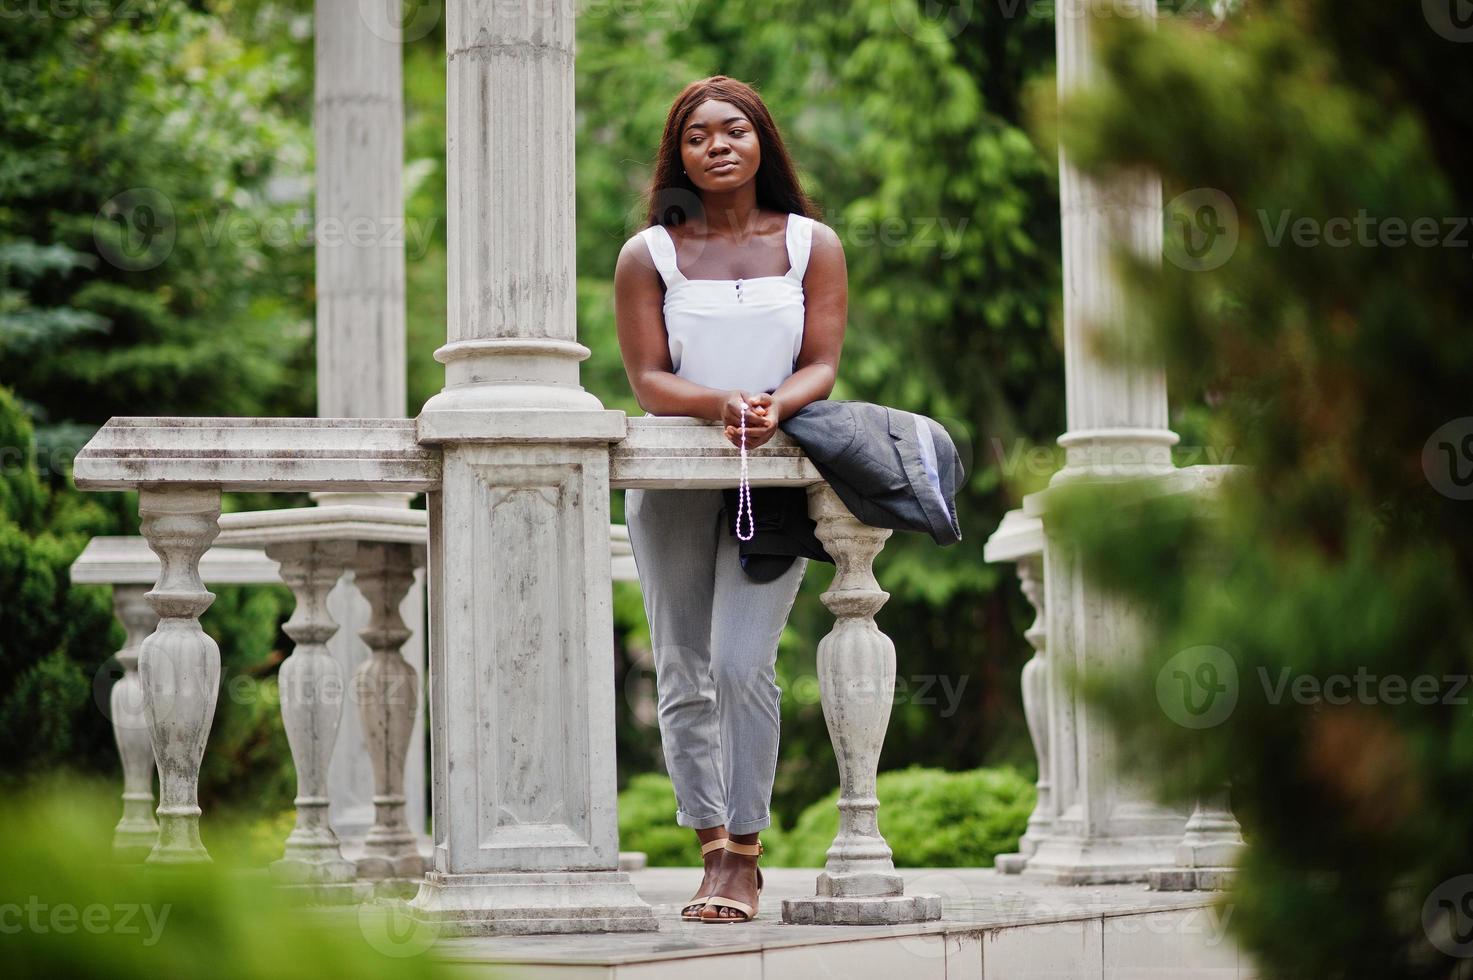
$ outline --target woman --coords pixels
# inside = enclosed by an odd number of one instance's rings
[[[830,393],[835,382],[847,311],[847,276],[842,246],[833,230],[816,221],[767,107],[751,87],[723,75],[689,84],[668,113],[650,193],[649,226],[624,245],[615,270],[616,323],[625,367],[638,402],[652,416],[689,416],[724,423],[727,440],[754,450],[772,438],[783,418]],[[705,864],[705,877],[682,917],[716,924],[754,918],[761,883],[759,831],[770,825],[770,800],[778,753],[780,690],[774,681],[777,645],[808,561],[801,557],[772,581],[755,581],[744,575],[719,490],[629,490],[624,506],[652,635],[662,741],[677,800],[677,824],[695,829]]]

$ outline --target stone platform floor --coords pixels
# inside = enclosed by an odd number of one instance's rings
[[[421,935],[422,953],[438,959],[454,976],[621,980],[692,976],[701,980],[818,980],[829,977],[916,980],[1247,980],[1254,974],[1226,933],[1233,907],[1221,896],[1205,893],[1156,893],[1140,885],[1076,887],[1043,884],[981,868],[903,869],[907,894],[934,893],[943,896],[943,920],[908,926],[797,926],[781,922],[781,899],[812,896],[817,869],[768,868],[758,918],[754,923],[714,925],[682,922],[677,913],[699,882],[699,869],[646,868],[631,873],[640,894],[655,907],[661,928],[655,933],[438,939]]]

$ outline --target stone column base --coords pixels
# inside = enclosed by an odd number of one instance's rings
[[[1234,881],[1236,869],[1232,867],[1168,867],[1150,870],[1147,878],[1150,890],[1166,892],[1189,891],[1220,891],[1229,889]]]
[[[1053,884],[1090,885],[1145,882],[1152,871],[1172,865],[1179,837],[1133,837],[1053,838],[1041,843],[1038,850],[1030,857],[1021,873],[1026,878]]]
[[[891,925],[940,920],[942,912],[940,895],[931,894],[852,898],[809,897],[796,899],[784,899],[782,903],[782,921],[789,924],[804,925]]]
[[[654,931],[659,927],[652,908],[638,895],[627,873],[620,871],[569,872],[565,871],[450,874],[428,871],[416,897],[409,903],[410,913],[417,920],[435,926],[445,936],[471,936]]]

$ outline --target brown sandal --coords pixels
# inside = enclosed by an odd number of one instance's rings
[[[757,897],[752,905],[723,896],[713,896],[707,899],[704,907],[730,907],[741,913],[741,917],[731,916],[699,917],[703,923],[725,923],[748,922],[757,917],[757,905],[763,886],[763,876],[760,868],[756,868],[757,886]],[[760,857],[765,850],[760,840],[755,844],[742,844],[731,841],[728,837],[725,849],[743,855]]]
[[[692,901],[681,909],[681,919],[688,921],[697,921],[701,919],[700,913],[709,897],[695,896]],[[704,862],[705,855],[714,850],[724,848],[727,838],[712,839],[701,846],[701,854]]]

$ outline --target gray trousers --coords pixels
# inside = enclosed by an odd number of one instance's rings
[[[658,717],[666,763],[677,799],[677,825],[698,829],[725,825],[732,834],[754,833],[770,825],[770,802],[778,754],[781,690],[775,681],[775,663],[779,639],[808,562],[799,557],[781,577],[763,584],[749,579],[738,563],[738,542],[721,520],[722,496],[719,490],[630,490],[626,491],[625,512],[651,634],[658,698]]]

